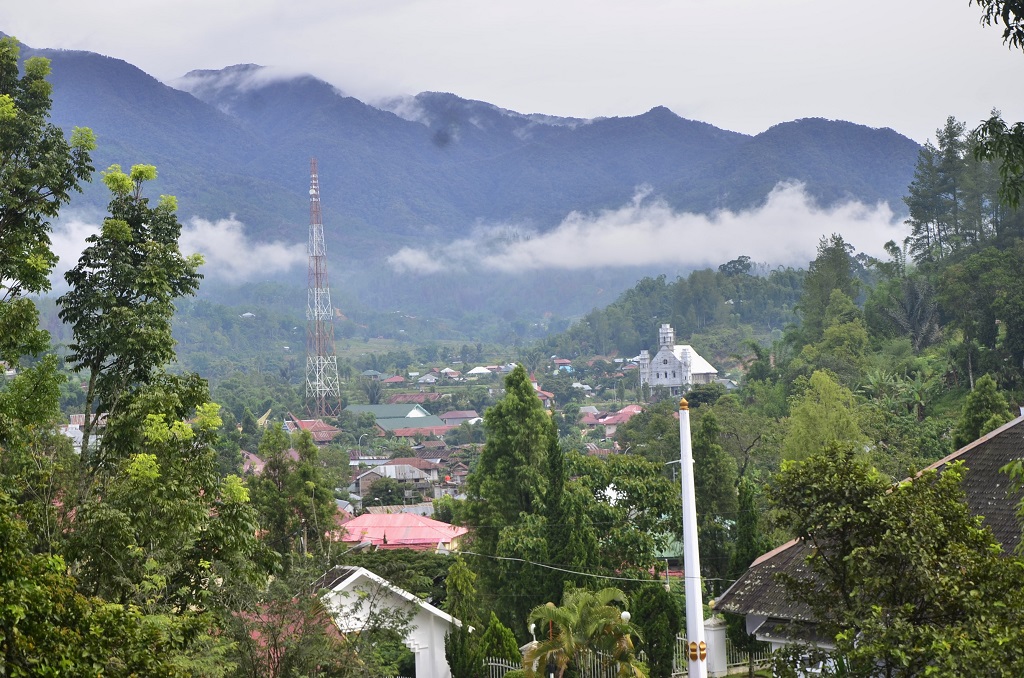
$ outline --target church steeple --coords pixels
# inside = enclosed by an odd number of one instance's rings
[[[661,324],[659,331],[659,344],[660,350],[666,349],[671,350],[675,344],[675,338],[674,329],[668,324]]]

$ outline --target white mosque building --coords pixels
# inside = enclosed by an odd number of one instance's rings
[[[652,359],[648,350],[642,350],[638,360],[640,385],[648,384],[652,390],[657,387],[664,387],[671,396],[682,396],[695,385],[713,383],[718,375],[718,371],[689,345],[675,345],[675,332],[669,324],[662,324],[659,329],[659,350]]]

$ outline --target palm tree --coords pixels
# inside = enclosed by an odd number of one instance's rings
[[[524,658],[524,669],[528,678],[538,675],[538,668],[553,666],[557,678],[562,678],[568,668],[578,669],[599,652],[603,661],[613,663],[620,678],[642,678],[647,676],[647,668],[635,655],[632,636],[640,637],[637,628],[629,623],[629,615],[623,611],[627,601],[625,594],[619,589],[609,587],[596,592],[580,589],[565,592],[561,607],[550,603],[538,606],[531,611],[529,618],[542,632],[547,627],[548,637],[533,645]]]
[[[360,386],[367,398],[369,404],[374,405],[379,404],[383,395],[383,388],[380,382],[375,379],[363,379]]]

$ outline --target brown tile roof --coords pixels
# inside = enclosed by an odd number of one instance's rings
[[[1022,496],[1020,492],[1008,493],[1008,477],[999,470],[1011,461],[1024,457],[1024,417],[1020,417],[971,443],[925,469],[942,469],[952,462],[963,461],[966,468],[962,485],[966,502],[972,513],[983,517],[983,525],[990,528],[996,540],[1002,544],[1005,552],[1012,553],[1021,539],[1021,529],[1016,516],[1016,506]],[[716,602],[716,609],[737,614],[806,621],[813,621],[811,610],[805,604],[793,602],[786,588],[775,575],[783,572],[799,578],[810,573],[805,563],[811,547],[794,539],[759,557],[748,569]]]
[[[441,468],[438,464],[416,457],[393,458],[384,464],[387,465],[398,465],[405,464],[421,470],[431,470]]]
[[[292,419],[292,425],[301,430],[309,431],[314,441],[318,443],[330,443],[341,431],[340,429],[327,423],[320,419],[299,419],[289,412],[288,416]]]
[[[474,419],[479,417],[478,413],[474,410],[467,411],[450,411],[438,416],[443,420],[456,419]]]
[[[441,399],[442,394],[436,393],[403,393],[390,396],[386,399],[386,404],[421,404],[431,402],[435,402]]]
[[[446,426],[397,428],[390,431],[390,434],[396,437],[436,436],[445,434],[458,427],[444,425]]]
[[[445,465],[450,461],[448,449],[432,448],[434,449],[424,449],[416,451],[416,457],[420,459],[431,461],[438,460],[440,464]]]

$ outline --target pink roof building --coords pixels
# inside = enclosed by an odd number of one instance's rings
[[[382,549],[405,548],[416,550],[457,550],[459,539],[468,532],[467,528],[454,526],[419,515],[404,513],[380,514],[366,513],[343,524],[340,529],[340,533],[335,538],[345,543],[354,544],[369,542]]]

